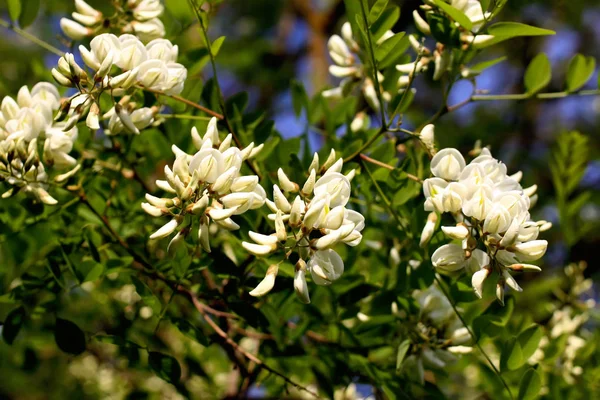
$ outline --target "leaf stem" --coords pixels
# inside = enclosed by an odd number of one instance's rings
[[[454,312],[457,316],[461,322],[468,331],[475,345],[491,367],[506,389],[511,399],[514,399],[513,395],[507,383],[502,376],[500,372],[491,359],[479,343],[478,339],[472,330],[466,322],[460,313],[443,284],[440,278],[435,274],[435,279],[438,285],[450,304]]]
[[[372,40],[371,33],[365,8],[365,4],[363,1],[359,1],[361,8],[361,12],[365,30],[368,42],[368,52],[371,60],[373,77],[376,88],[376,92],[378,99],[380,108],[381,116],[381,121],[382,127],[386,127],[387,125],[385,114],[385,110],[384,106],[383,97],[381,91],[381,87],[379,82],[378,73],[377,63],[375,58],[373,45]]]
[[[217,71],[215,57],[212,50],[212,46],[208,35],[208,31],[200,12],[201,12],[196,0],[187,0],[190,6],[195,14],[200,26],[203,37],[208,51],[215,84],[220,108],[222,113],[222,119],[225,123],[237,146],[240,149],[244,147],[234,131],[234,130],[227,115],[225,103],[218,79],[218,73]],[[246,163],[253,172],[260,179],[262,176],[254,164],[248,159],[246,159]]]
[[[197,103],[178,95],[172,95],[168,94],[163,91],[149,88],[140,86],[139,88],[146,91],[154,94],[171,98],[177,101],[181,102],[197,109],[221,120],[225,118],[223,115],[209,109]]]
[[[12,31],[26,39],[36,44],[54,54],[62,57],[65,53],[56,47],[37,37],[15,26],[10,22],[0,18],[0,25]]]
[[[405,223],[397,214],[394,210],[392,203],[381,188],[362,158],[361,157],[360,162],[362,167],[367,173],[375,188],[379,195],[382,199],[386,207],[392,216],[405,232],[408,237],[412,237],[412,233],[407,227]]]
[[[195,115],[177,114],[157,114],[157,117],[168,119],[174,119],[195,120],[200,120],[207,121],[211,119],[211,117],[199,116]]]
[[[390,165],[380,161],[372,158],[366,155],[361,153],[360,156],[361,159],[368,162],[383,168],[385,168],[389,170],[394,170],[397,168]],[[416,182],[422,183],[422,180],[416,176],[412,174],[404,172],[407,176],[407,178],[412,180]]]

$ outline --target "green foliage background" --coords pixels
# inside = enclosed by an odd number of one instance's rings
[[[351,159],[346,168],[361,168],[354,183],[353,204],[368,220],[361,246],[339,249],[347,271],[330,287],[311,286],[311,305],[300,304],[293,294],[293,264],[283,263],[274,290],[262,300],[247,294],[262,278],[271,260],[250,258],[240,245],[248,230],[269,231],[265,209],[243,215],[238,236],[221,232],[211,239],[214,253],[206,254],[189,245],[193,256],[171,259],[165,254],[166,240],[150,244],[147,238],[160,224],[141,211],[140,204],[146,192],[153,192],[164,165],[172,162],[171,143],[189,151],[191,126],[204,130],[207,122],[172,118],[134,138],[118,138],[116,146],[94,139],[83,123],[74,153],[83,160],[84,169],[72,183],[83,190],[57,192],[58,207],[41,206],[24,197],[0,200],[0,320],[4,321],[0,346],[0,398],[173,398],[178,395],[198,399],[246,396],[298,397],[302,394],[278,373],[332,398],[335,390],[356,382],[368,385],[377,398],[509,398],[502,384],[477,350],[446,369],[427,373],[424,385],[401,372],[406,327],[418,323],[418,310],[410,292],[435,282],[429,254],[446,240],[439,232],[425,250],[417,246],[426,217],[420,185],[406,176],[429,177],[427,153],[414,141],[398,135],[388,139],[378,138],[369,149],[369,157],[398,167],[391,171]],[[539,53],[560,45],[560,35],[576,35],[579,54],[598,58],[598,35],[592,35],[589,18],[600,24],[600,11],[594,1],[574,0],[567,3],[555,1],[508,1],[498,20],[518,21],[557,31],[557,37],[519,37],[493,46],[468,65],[505,57],[487,76],[505,84],[500,93],[525,93],[519,98],[473,103],[436,121],[438,148],[457,147],[466,154],[478,139],[507,164],[510,171],[524,170],[524,187],[537,183],[539,196],[533,219],[553,219],[555,227],[543,235],[550,243],[541,274],[521,274],[522,293],[511,293],[504,308],[495,303],[490,286],[484,299],[476,302],[468,277],[442,281],[486,351],[493,355],[515,397],[535,398],[543,383],[546,398],[592,398],[599,393],[600,359],[597,311],[593,309],[586,346],[579,356],[584,372],[575,384],[566,383],[552,366],[565,350],[565,339],[554,341],[542,367],[527,365],[556,308],[581,304],[562,268],[569,262],[587,262],[586,276],[598,281],[597,267],[599,183],[589,186],[579,184],[591,162],[599,163],[598,96],[540,99],[538,94],[598,89],[596,73],[585,58],[554,57],[552,63]],[[303,181],[314,150],[319,150],[323,160],[332,147],[343,157],[350,156],[375,137],[378,127],[355,133],[346,132],[361,99],[355,96],[336,103],[325,101],[318,92],[334,84],[327,72],[326,40],[348,19],[345,6],[353,2],[323,1],[232,0],[213,3],[208,32],[214,46],[220,36],[227,36],[215,57],[229,121],[243,143],[266,143],[257,163],[266,189],[275,182],[277,168],[283,167],[293,180]],[[208,51],[187,1],[165,1],[167,37],[180,46],[180,61],[190,70],[183,96],[217,111],[220,107]],[[49,70],[59,58],[6,29],[0,44],[0,95],[14,95],[22,85],[52,80]],[[72,2],[60,0],[10,0],[1,6],[5,21],[9,5],[31,33],[66,51],[70,43],[59,36],[58,19],[73,11]],[[404,127],[414,129],[437,113],[443,104],[442,85],[426,75],[419,78],[415,100],[403,110]],[[257,354],[272,371],[242,357],[205,321],[191,299],[231,316],[214,319],[221,330],[246,350]],[[402,10],[393,32],[414,31],[411,15],[419,1],[394,1]],[[181,104],[168,100],[174,114],[195,113]],[[304,39],[299,46],[290,46],[301,25]],[[89,1],[101,11],[111,8],[105,1]],[[390,249],[399,249],[400,263],[391,261]],[[424,261],[416,270],[408,266],[409,260]],[[359,312],[371,317],[366,323],[356,317]],[[399,316],[391,311],[393,301],[401,309]]]

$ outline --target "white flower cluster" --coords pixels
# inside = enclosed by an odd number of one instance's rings
[[[61,18],[60,25],[65,35],[74,40],[79,40],[96,35],[101,32],[113,29],[118,29],[119,33],[132,33],[145,43],[165,36],[165,28],[159,17],[163,14],[164,8],[160,0],[122,0],[115,2],[115,14],[111,16],[105,16],[99,11],[92,7],[83,0],[75,0],[76,11],[72,13],[73,20],[66,18]]]
[[[428,338],[422,343],[412,343],[412,354],[407,357],[404,363],[404,370],[411,374],[415,374],[419,381],[423,383],[425,366],[432,368],[442,369],[448,364],[457,360],[457,355],[468,353],[473,349],[467,343],[472,340],[468,330],[462,323],[456,314],[447,298],[435,284],[426,289],[414,291],[413,295],[420,307],[419,321],[416,327],[421,338]]]
[[[547,248],[547,240],[537,240],[540,231],[544,231],[550,228],[551,224],[545,221],[531,222],[529,210],[536,200],[536,186],[524,189],[519,184],[522,172],[508,177],[506,165],[492,157],[488,149],[484,149],[468,166],[458,149],[448,148],[436,153],[431,162],[431,170],[434,176],[424,181],[423,188],[426,199],[425,210],[440,213],[451,213],[459,224],[455,226],[443,226],[442,230],[451,239],[460,240],[461,244],[446,244],[437,249],[432,256],[432,264],[441,271],[454,272],[464,268],[473,273],[472,284],[476,294],[481,298],[483,282],[494,272],[499,275],[496,293],[499,300],[503,303],[505,283],[515,290],[522,290],[508,271],[533,270],[540,271],[539,267],[525,263],[542,258]],[[423,232],[422,244],[427,241],[433,233],[435,222],[429,221]]]
[[[176,62],[179,48],[166,39],[156,39],[145,45],[133,35],[125,34],[118,37],[112,34],[102,34],[92,39],[89,50],[84,45],[79,46],[81,56],[86,65],[94,71],[93,77],[88,76],[87,72],[76,63],[73,54],[67,52],[59,61],[57,67],[52,69],[53,78],[63,86],[79,88],[80,92],[71,98],[79,97],[76,117],[89,113],[86,122],[88,127],[95,130],[100,128],[100,109],[98,99],[105,91],[114,96],[124,96],[115,107],[104,114],[103,118],[110,118],[108,133],[115,134],[125,130],[139,135],[139,131],[153,123],[158,107],[136,109],[136,102],[130,102],[129,93],[138,88],[146,88],[172,95],[182,93],[188,70],[182,65]]]
[[[255,147],[253,143],[241,150],[231,145],[233,136],[229,134],[223,141],[219,137],[216,118],[212,118],[202,139],[196,128],[192,128],[191,134],[194,145],[198,151],[191,156],[173,144],[172,148],[176,158],[172,168],[165,166],[165,180],[156,180],[157,187],[176,196],[172,198],[160,198],[146,194],[147,203],[142,203],[142,209],[154,217],[170,216],[171,220],[151,235],[149,239],[157,239],[169,236],[178,229],[178,233],[170,242],[169,247],[179,240],[184,240],[195,221],[198,221],[198,233],[199,243],[205,251],[210,252],[209,233],[209,225],[211,221],[228,230],[236,230],[240,227],[230,217],[264,206],[266,195],[264,190],[258,183],[259,178],[255,175],[242,175],[240,171],[244,161],[253,157],[262,149],[262,145]]]
[[[379,110],[381,106],[377,94],[374,81],[368,77],[363,63],[361,63],[361,50],[357,42],[354,40],[350,23],[347,22],[342,25],[341,36],[337,35],[332,35],[328,42],[329,55],[335,64],[329,67],[329,71],[334,77],[343,78],[338,87],[324,91],[322,95],[328,98],[340,99],[348,95],[355,87],[359,86],[365,98],[371,107],[375,110]],[[376,43],[380,44],[393,35],[393,31],[387,31]],[[391,93],[382,90],[383,98],[386,102],[391,100]],[[378,79],[380,83],[384,80],[384,76],[378,71]]]
[[[71,150],[78,134],[77,127],[53,121],[54,112],[59,108],[61,99],[57,89],[54,85],[46,82],[39,82],[30,91],[26,85],[19,90],[16,101],[8,96],[3,98],[0,108],[0,178],[13,186],[3,197],[8,197],[20,190],[32,195],[39,200],[47,204],[56,204],[57,202],[47,191],[49,178],[45,167],[52,166],[63,168],[74,167],[77,163],[75,159],[68,154]],[[70,171],[54,178],[54,182],[63,182],[78,170],[77,166]],[[43,149],[42,155],[43,163],[40,158],[38,147]]]
[[[314,282],[319,285],[328,285],[340,277],[344,270],[343,260],[332,248],[340,242],[352,246],[358,245],[362,239],[361,232],[365,225],[363,216],[359,212],[345,208],[351,195],[351,180],[356,172],[353,170],[345,176],[341,173],[343,162],[341,158],[336,161],[333,149],[323,165],[319,167],[319,158],[316,152],[309,168],[309,175],[302,188],[296,183],[290,180],[281,168],[277,171],[279,184],[273,185],[273,201],[267,199],[267,205],[273,213],[268,216],[275,224],[275,231],[271,236],[249,231],[250,238],[256,243],[242,242],[243,247],[253,254],[263,256],[282,249],[288,258],[295,250],[300,258],[296,265],[294,284],[295,290],[300,299],[307,304],[310,300],[305,275],[308,269]],[[250,294],[254,296],[261,296],[267,293],[273,288],[279,265],[271,265],[267,272],[266,276]]]
[[[493,38],[489,35],[472,35],[479,31],[483,25],[491,16],[490,12],[484,12],[479,0],[451,0],[446,2],[456,9],[463,13],[469,19],[472,24],[471,31],[463,31],[460,38],[463,43],[470,43],[474,45],[485,43]],[[413,10],[413,17],[416,26],[424,35],[431,35],[431,30],[427,21],[421,16],[417,10]],[[424,0],[425,5],[421,5],[421,9],[427,14],[436,14],[444,11],[432,1],[428,0]],[[460,26],[457,22],[456,27]]]

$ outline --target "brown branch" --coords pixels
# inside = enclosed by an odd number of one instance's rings
[[[185,104],[195,108],[220,120],[224,120],[224,116],[203,106],[185,98],[181,96],[177,95],[171,95],[159,90],[149,88],[140,86],[139,88],[157,95],[162,96],[168,97]]]
[[[232,340],[226,332],[217,324],[213,320],[206,312],[204,306],[193,293],[191,294],[191,298],[194,305],[203,318],[220,337],[235,350],[242,354],[249,360],[255,363],[259,367],[264,369],[275,375],[279,376],[281,378],[287,383],[302,391],[304,391],[310,394],[316,398],[320,398],[318,394],[303,386],[295,382],[283,374],[272,368],[266,364],[256,356],[242,348],[236,342]]]
[[[385,168],[389,170],[395,170],[396,168],[388,164],[382,162],[378,160],[372,158],[362,153],[361,152],[360,157],[361,159],[368,162],[383,168]],[[422,180],[416,176],[412,174],[408,173],[405,172],[407,178],[417,182],[422,183]]]

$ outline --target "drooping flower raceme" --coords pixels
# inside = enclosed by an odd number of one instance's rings
[[[250,232],[250,238],[255,242],[242,242],[243,247],[253,254],[261,256],[281,250],[288,258],[294,251],[298,254],[294,283],[295,290],[300,299],[306,303],[310,302],[306,279],[306,272],[310,272],[313,281],[319,285],[328,285],[340,277],[344,270],[343,260],[333,248],[341,242],[354,247],[362,240],[361,232],[365,225],[364,218],[359,212],[346,208],[351,192],[350,182],[354,174],[354,169],[346,175],[341,174],[343,163],[342,159],[335,161],[335,153],[332,149],[329,158],[319,167],[319,158],[316,152],[310,166],[308,178],[302,187],[289,179],[282,169],[278,170],[278,184],[273,185],[273,201],[267,199],[267,205],[272,212],[268,218],[274,222],[275,232],[269,235]],[[271,265],[265,278],[250,294],[256,296],[261,296],[269,292],[273,287],[278,270],[278,265]]]
[[[129,33],[135,34],[143,42],[165,37],[165,27],[159,18],[163,13],[164,7],[160,0],[122,0],[114,2],[116,6],[114,15],[107,16],[92,7],[83,0],[75,0],[75,7],[76,11],[72,13],[73,20],[66,18],[61,18],[60,25],[65,35],[74,40],[79,40],[106,32]]]
[[[75,87],[81,91],[69,100],[78,99],[78,107],[70,107],[75,110],[73,116],[76,120],[87,113],[86,123],[89,128],[95,130],[100,128],[100,114],[104,112],[104,118],[109,118],[107,134],[116,134],[124,131],[137,134],[152,123],[160,107],[150,107],[138,108],[135,102],[130,97],[136,90],[145,88],[172,95],[181,93],[187,76],[187,69],[177,62],[178,47],[165,39],[156,39],[145,45],[133,35],[125,34],[118,37],[112,34],[102,34],[92,39],[89,49],[82,45],[79,49],[83,62],[94,71],[94,76],[89,76],[87,72],[76,63],[73,54],[68,53],[59,60],[57,67],[52,69],[52,75],[59,84],[69,87]],[[105,92],[121,98],[112,110],[100,110],[99,98]]]
[[[47,191],[50,180],[46,167],[54,167],[58,170],[72,168],[71,171],[53,177],[53,182],[63,182],[78,171],[77,161],[67,153],[71,151],[78,134],[77,127],[53,121],[54,113],[60,106],[61,99],[57,89],[53,84],[46,82],[39,82],[31,90],[25,85],[19,90],[16,101],[8,95],[3,99],[0,108],[0,178],[14,187],[2,195],[7,198],[21,190],[47,204],[56,204],[57,202]],[[38,154],[40,148],[43,154]]]
[[[209,226],[212,221],[219,226],[228,230],[236,230],[240,228],[231,217],[264,206],[266,195],[264,189],[260,186],[256,175],[242,175],[241,170],[244,161],[253,157],[262,149],[262,145],[255,147],[253,143],[241,150],[232,145],[232,134],[221,140],[219,136],[216,118],[211,118],[205,134],[201,138],[196,128],[192,129],[191,136],[197,152],[191,156],[173,144],[172,148],[176,157],[173,167],[165,166],[165,180],[156,180],[157,186],[167,193],[175,196],[161,198],[146,194],[147,203],[142,203],[142,209],[154,217],[169,217],[171,220],[151,235],[149,239],[157,239],[169,236],[174,232],[179,231],[168,246],[186,237],[193,225],[197,227],[199,243],[205,251],[210,252],[209,233]]]
[[[536,185],[523,189],[519,183],[522,173],[507,176],[506,165],[492,157],[488,149],[482,149],[481,154],[467,165],[461,153],[457,149],[448,148],[436,153],[431,162],[431,170],[434,176],[424,181],[423,186],[425,197],[425,210],[440,213],[451,213],[457,222],[457,226],[442,226],[442,230],[449,238],[457,240],[462,244],[451,243],[441,246],[432,254],[432,263],[438,270],[450,273],[466,268],[472,274],[472,284],[476,294],[481,298],[483,282],[494,273],[498,276],[496,295],[503,303],[505,283],[514,290],[522,290],[508,271],[534,270],[539,272],[540,268],[528,263],[543,257],[547,247],[547,241],[538,239],[539,232],[550,228],[551,224],[545,221],[534,222],[530,218],[529,210],[536,200]]]

